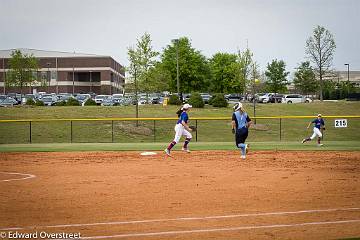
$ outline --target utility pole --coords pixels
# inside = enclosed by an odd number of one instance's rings
[[[343,65],[347,66],[347,83],[348,97],[350,93],[350,88],[349,73],[349,63],[347,63]]]
[[[137,69],[135,64],[133,64],[134,70],[134,76],[135,92],[136,108],[136,119],[138,119],[139,112],[138,103],[138,93],[137,89],[138,91],[137,86],[137,73],[136,71]],[[136,120],[136,127],[138,127],[138,120]]]

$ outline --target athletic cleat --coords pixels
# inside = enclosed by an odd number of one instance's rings
[[[241,155],[242,160],[243,159],[246,159],[246,156],[245,155]]]
[[[184,148],[183,146],[182,151],[184,151],[188,153],[190,153],[190,152],[189,148]]]
[[[302,144],[306,142],[306,139],[303,139],[302,142]]]
[[[170,150],[169,149],[165,149],[164,151],[166,155],[171,156],[170,154]]]
[[[318,148],[319,147],[323,146],[323,144],[317,144]]]

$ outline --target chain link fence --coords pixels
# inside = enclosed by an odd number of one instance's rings
[[[174,136],[174,128],[177,118],[141,118],[137,119],[131,118],[108,118],[106,119],[51,119],[17,120],[0,120],[0,144],[41,143],[104,143],[108,142],[121,143],[162,142],[167,142],[172,140]],[[253,124],[249,131],[248,141],[253,142],[300,141],[304,138],[312,135],[312,127],[306,130],[307,124],[315,118],[312,116],[280,116],[278,117],[256,117],[256,124]],[[193,141],[208,142],[231,142],[235,139],[231,131],[231,118],[195,118],[191,120],[190,125],[196,125],[198,131],[193,133]],[[339,141],[360,141],[360,116],[324,116],[326,130],[324,132],[324,140]],[[335,120],[346,119],[347,127],[335,127]]]

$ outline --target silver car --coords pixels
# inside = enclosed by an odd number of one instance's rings
[[[53,105],[57,102],[57,98],[53,96],[45,96],[47,97],[42,97],[41,101],[45,104],[44,105],[48,106],[52,106]]]
[[[0,106],[4,107],[11,106],[19,104],[18,103],[15,99],[11,97],[7,97],[7,98],[3,100],[0,102]]]

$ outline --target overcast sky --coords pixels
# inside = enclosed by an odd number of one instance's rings
[[[112,56],[123,65],[128,65],[127,48],[136,44],[136,40],[147,31],[151,36],[155,50],[160,51],[170,43],[171,39],[185,36],[191,39],[192,46],[203,53],[207,58],[218,52],[236,53],[237,49],[243,50],[248,42],[249,47],[254,53],[254,58],[260,65],[261,69],[265,69],[267,63],[274,59],[281,59],[286,62],[288,71],[292,71],[300,62],[305,60],[304,46],[307,38],[312,34],[313,28],[317,25],[321,25],[328,29],[334,35],[337,47],[333,63],[333,67],[339,70],[347,70],[343,63],[350,63],[351,70],[360,70],[360,0],[176,0],[31,0],[0,0],[0,49],[21,48],[31,48],[49,50],[89,53]]]

